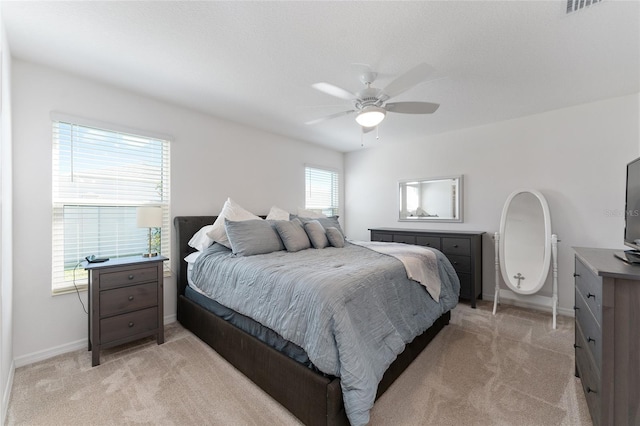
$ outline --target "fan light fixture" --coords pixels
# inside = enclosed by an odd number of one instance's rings
[[[386,114],[386,110],[382,108],[375,106],[367,106],[362,109],[357,115],[355,119],[358,124],[364,127],[374,127],[384,120]]]

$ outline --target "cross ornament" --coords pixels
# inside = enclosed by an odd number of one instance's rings
[[[520,274],[522,273],[519,273],[513,277],[518,280],[517,287],[517,288],[521,288],[520,287],[521,280],[525,280],[525,277]]]

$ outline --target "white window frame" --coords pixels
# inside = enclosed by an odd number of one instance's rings
[[[87,290],[87,274],[80,263],[85,256],[93,254],[112,258],[130,254],[131,249],[116,248],[109,253],[86,253],[78,254],[77,264],[71,271],[68,256],[65,263],[64,207],[78,207],[82,208],[105,207],[125,207],[119,213],[124,215],[125,225],[130,231],[134,226],[137,230],[131,232],[135,241],[148,247],[148,229],[136,228],[135,207],[142,206],[157,206],[162,208],[163,214],[162,227],[158,228],[160,232],[159,254],[169,256],[171,244],[170,211],[170,138],[166,136],[133,130],[114,125],[52,113],[52,241],[52,291],[53,295],[79,290]],[[82,187],[75,193],[64,189],[59,152],[59,140],[70,140],[66,137],[58,138],[56,129],[61,125],[67,126],[104,132],[112,137],[107,143],[115,144],[118,142],[135,140],[148,141],[158,147],[158,153],[163,157],[159,160],[162,165],[154,170],[155,175],[160,175],[157,195],[151,199],[138,193],[109,195],[102,193],[92,199],[91,192]],[[109,174],[102,172],[100,177],[111,182]],[[137,171],[141,177],[149,176],[138,167]],[[170,266],[165,262],[165,276],[170,273]],[[135,174],[135,166],[131,170]],[[114,149],[108,147],[104,150]]]
[[[305,209],[309,210],[329,216],[338,216],[340,204],[340,172],[335,169],[313,165],[305,164]],[[327,193],[327,187],[329,187],[329,193]]]

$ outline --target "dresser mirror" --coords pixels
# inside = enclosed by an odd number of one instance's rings
[[[463,222],[462,208],[463,190],[463,175],[432,178],[405,180],[399,182],[399,221],[420,222]]]

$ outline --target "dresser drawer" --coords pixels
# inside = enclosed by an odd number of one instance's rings
[[[157,283],[150,283],[124,287],[100,292],[100,313],[101,317],[106,317],[158,305],[158,288]]]
[[[575,311],[576,319],[576,327],[579,326],[584,336],[586,343],[583,347],[591,352],[599,371],[602,364],[602,332],[600,326],[590,311],[584,298],[580,291],[575,291],[575,299],[576,307]]]
[[[371,241],[386,242],[393,242],[393,234],[389,233],[385,233],[372,231],[371,234]]]
[[[141,310],[100,320],[100,331],[101,343],[104,344],[146,332],[158,329],[158,311],[157,307]]]
[[[447,257],[453,266],[456,272],[460,272],[467,273],[471,272],[471,259],[469,256],[453,255],[447,255]]]
[[[445,254],[462,255],[471,256],[470,245],[470,239],[448,238],[442,238],[442,247],[441,251]]]
[[[410,244],[415,244],[416,242],[416,238],[414,235],[394,234],[393,237],[393,242],[403,243]]]
[[[575,359],[576,365],[581,381],[589,409],[594,425],[598,425],[601,418],[601,384],[600,373],[598,369],[594,364],[594,360],[590,355],[589,351],[584,349],[587,344],[579,324],[576,324],[575,332],[576,340]]]
[[[586,302],[597,321],[601,326],[602,322],[602,281],[600,277],[594,275],[592,271],[576,259],[575,266],[575,284],[576,288],[584,297]]]
[[[471,275],[464,273],[457,273],[460,283],[460,298],[469,299],[473,298],[473,289]]]
[[[439,237],[433,237],[416,235],[416,242],[415,244],[432,248],[439,250],[440,250],[441,246],[440,239]]]
[[[148,267],[146,268],[139,268],[119,269],[112,272],[105,272],[100,275],[100,289],[103,290],[107,288],[112,288],[121,286],[158,280],[158,267]]]

